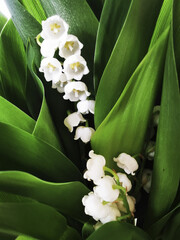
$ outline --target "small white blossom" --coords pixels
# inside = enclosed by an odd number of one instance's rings
[[[63,93],[64,92],[64,88],[67,84],[67,83],[71,81],[72,80],[67,81],[67,79],[64,73],[63,72],[60,76],[59,81],[55,83],[53,81],[52,84],[52,88],[57,89],[58,92]]]
[[[113,158],[116,163],[117,161],[117,165],[120,169],[121,168],[128,174],[130,174],[135,175],[134,170],[135,172],[138,168],[138,164],[136,160],[137,159],[135,159],[129,155],[125,153],[121,153],[117,158]]]
[[[76,140],[80,139],[85,143],[89,142],[95,131],[93,128],[81,126],[77,128],[75,134],[74,140]]]
[[[89,155],[90,159],[88,160],[86,165],[87,167],[87,168],[86,172],[85,172],[83,177],[88,180],[93,180],[94,182],[95,183],[105,175],[103,169],[106,163],[105,158],[101,155],[96,155],[92,149],[89,153]]]
[[[42,21],[42,30],[41,34],[40,34],[42,38],[47,39],[52,39],[56,40],[61,38],[67,34],[69,27],[69,26],[60,16],[56,15],[55,15],[48,18],[44,21]]]
[[[126,198],[127,196],[127,201],[129,206],[130,212],[133,212],[131,213],[135,212],[135,209],[136,199],[132,196],[127,195]],[[119,210],[123,212],[126,212],[126,208],[124,207],[123,202],[122,200],[118,200],[117,205]]]
[[[44,58],[41,62],[40,68],[39,70],[40,72],[44,72],[44,74],[46,81],[51,81],[51,79],[54,83],[58,82],[62,73],[62,69],[61,64],[57,59],[53,58]]]
[[[77,107],[78,111],[82,113],[83,114],[88,114],[89,112],[93,114],[94,114],[95,102],[94,100],[84,100],[86,101],[81,101],[77,103]]]
[[[119,181],[122,185],[127,191],[128,193],[130,191],[132,187],[132,183],[131,182],[127,176],[126,174],[121,173],[117,173],[118,177],[119,177]]]
[[[74,127],[78,126],[80,122],[86,122],[86,121],[83,117],[81,113],[77,112],[75,112],[67,116],[64,120],[64,124],[69,130],[71,132],[73,131],[73,127]]]
[[[142,176],[142,180],[143,188],[148,194],[150,192],[152,179],[152,170],[148,169],[144,169]]]
[[[114,204],[103,204],[103,203],[99,197],[92,192],[89,193],[89,194],[83,197],[82,202],[85,207],[85,212],[86,214],[91,216],[97,221],[101,221],[102,223],[106,223],[111,221],[115,221],[117,216],[118,218],[120,215],[120,213],[116,205]]]
[[[152,161],[154,159],[155,155],[155,142],[154,141],[150,141],[148,144],[147,148],[146,149],[146,155],[148,159],[148,160]]]
[[[59,42],[60,41],[50,39],[46,39],[42,42],[40,52],[41,50],[41,55],[44,57],[53,57],[57,48],[58,48]]]
[[[109,202],[113,202],[116,201],[119,195],[119,190],[117,189],[113,189],[113,186],[117,184],[115,182],[113,178],[114,177],[109,176],[105,176],[102,178],[95,182],[97,186],[93,189],[95,194],[99,196],[99,197],[105,201]]]
[[[160,111],[160,106],[158,105],[154,107],[153,110],[153,124],[156,128],[157,127],[159,123]]]
[[[69,57],[64,61],[63,67],[64,65],[64,71],[67,76],[67,79],[71,79],[80,80],[82,79],[83,75],[85,75],[89,73],[89,68],[88,70],[87,64],[85,60],[82,56],[74,55],[73,55]]]
[[[65,58],[65,59],[71,56],[72,55],[80,55],[81,53],[81,49],[83,48],[83,44],[79,41],[77,37],[73,35],[68,35],[64,38],[63,38],[59,45],[59,53],[60,57]]]
[[[69,100],[73,102],[74,102],[81,100],[85,100],[89,95],[90,97],[90,92],[88,92],[87,85],[86,87],[85,83],[81,82],[70,82],[65,86],[64,90],[65,94],[63,97],[65,100]]]

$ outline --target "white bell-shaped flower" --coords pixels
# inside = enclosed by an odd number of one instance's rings
[[[111,221],[115,221],[117,216],[118,218],[120,215],[120,213],[116,205],[114,204],[103,204],[102,200],[95,194],[92,192],[89,193],[89,194],[83,197],[82,202],[85,207],[85,212],[86,214],[91,216],[97,221],[101,221],[102,223],[106,223]]]
[[[83,48],[83,44],[79,41],[77,37],[73,35],[68,35],[64,38],[63,38],[59,45],[59,53],[60,57],[65,58],[65,59],[73,55],[80,55],[81,53],[81,49]]]
[[[91,139],[95,131],[93,128],[89,127],[87,127],[81,126],[77,128],[75,134],[74,140],[76,140],[80,139],[85,143],[89,142]]]
[[[65,100],[69,100],[73,102],[74,102],[81,100],[85,100],[89,95],[90,97],[90,92],[88,92],[87,85],[86,87],[85,83],[81,82],[70,82],[65,86],[64,90],[65,94],[63,97]]]
[[[116,204],[115,203],[111,203],[110,205],[109,203],[109,215],[108,213],[107,217],[101,218],[100,221],[104,224],[112,221],[116,221],[117,217],[120,217],[121,215],[121,214]]]
[[[97,186],[93,189],[96,195],[97,195],[102,199],[105,201],[109,202],[113,202],[116,201],[119,195],[119,191],[118,189],[114,189],[113,186],[117,184],[115,182],[113,178],[114,177],[109,176],[105,176],[102,178],[95,182]]]
[[[83,117],[81,113],[77,112],[73,112],[75,113],[72,113],[65,118],[64,120],[64,124],[69,130],[71,132],[73,131],[73,127],[74,127],[78,126],[80,122],[86,122],[86,121]]]
[[[44,57],[53,57],[57,48],[58,48],[59,42],[60,41],[50,39],[46,39],[42,42],[40,52],[41,50],[41,55]]]
[[[67,34],[69,27],[69,26],[60,16],[56,15],[55,15],[48,18],[44,21],[42,21],[42,30],[41,34],[40,34],[42,38],[47,39],[52,39],[56,40],[61,38],[65,36]]]
[[[70,79],[81,80],[83,76],[89,73],[89,68],[88,70],[87,64],[85,60],[82,56],[77,55],[73,55],[69,57],[64,61],[63,67],[64,65],[64,71],[67,76],[68,81]]]
[[[135,175],[134,170],[135,172],[138,168],[138,164],[136,160],[136,159],[125,153],[121,153],[117,158],[113,158],[116,163],[117,161],[117,165],[120,169],[121,168],[128,174],[130,174]]]
[[[148,193],[150,192],[152,179],[152,170],[148,169],[144,169],[143,172],[142,177],[142,181],[143,189]]]
[[[63,72],[60,76],[59,81],[55,83],[53,81],[52,83],[52,87],[53,89],[57,89],[58,92],[63,93],[64,92],[64,88],[67,84],[67,83],[71,81],[70,79],[68,82],[66,76]]]
[[[77,103],[77,107],[78,111],[82,113],[83,114],[88,114],[89,112],[93,114],[94,114],[95,102],[94,100],[84,100],[86,101],[81,101]]]
[[[134,213],[135,211],[135,209],[136,199],[132,196],[127,195],[126,198],[127,196],[127,200],[129,207],[130,212]],[[123,204],[123,201],[122,200],[118,200],[116,204],[117,204],[119,210],[126,213],[126,209]]]
[[[94,183],[103,177],[105,176],[104,171],[103,169],[106,163],[106,162],[105,158],[101,155],[96,155],[92,149],[89,153],[89,155],[90,159],[88,160],[86,165],[87,169],[83,177],[88,180],[88,181],[93,180]]]
[[[44,72],[44,74],[46,81],[51,81],[51,79],[54,83],[58,82],[62,73],[62,68],[61,64],[57,59],[53,58],[44,58],[41,62],[40,68],[39,70],[40,72]]]
[[[117,173],[118,177],[119,177],[119,181],[122,185],[127,191],[128,193],[130,191],[132,187],[132,183],[131,182],[127,176],[126,174],[122,173]]]

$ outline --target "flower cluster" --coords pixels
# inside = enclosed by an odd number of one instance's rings
[[[128,192],[131,190],[132,186],[131,182],[125,173],[132,175],[134,175],[134,173],[138,168],[138,164],[136,159],[125,153],[122,153],[116,158],[113,160],[117,163],[118,167],[124,170],[125,174],[121,172],[117,173],[111,169],[106,166],[106,162],[105,158],[101,155],[96,155],[92,149],[89,153],[90,158],[87,162],[87,169],[84,174],[84,178],[90,181],[92,180],[96,186],[94,187],[92,192],[87,195],[83,197],[82,202],[85,207],[85,213],[93,217],[97,221],[99,221],[104,224],[111,221],[120,220],[128,218],[131,218],[135,210],[135,205],[136,201],[134,197],[128,195]],[[105,172],[109,173],[113,176],[106,175],[105,176]]]
[[[44,58],[42,59],[39,71],[44,73],[45,81],[52,81],[52,88],[57,89],[57,91],[64,94],[63,98],[72,102],[78,102],[77,107],[78,111],[69,115],[64,121],[65,126],[72,132],[74,127],[78,126],[80,122],[86,122],[82,115],[83,114],[94,113],[94,107],[95,103],[94,100],[86,100],[90,95],[86,84],[81,81],[83,75],[90,73],[85,60],[81,55],[81,49],[83,48],[83,44],[80,42],[76,36],[68,34],[69,26],[60,16],[56,15],[50,17],[44,21],[42,21],[42,31],[37,37],[37,41],[41,48],[41,53]],[[76,140],[80,138],[84,143],[89,142],[95,130],[86,126],[77,127],[74,139]],[[54,57],[55,53],[58,49],[59,58],[64,59],[64,62],[60,62],[57,58]],[[44,39],[41,44],[40,40],[39,42],[40,37]]]

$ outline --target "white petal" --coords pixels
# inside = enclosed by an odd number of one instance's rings
[[[71,132],[73,131],[73,127],[74,127],[78,126],[80,122],[86,122],[86,121],[83,117],[79,112],[75,112],[67,116],[64,120],[64,124],[69,130]]]
[[[77,107],[78,111],[82,113],[83,114],[88,114],[90,112],[94,114],[95,101],[93,100],[86,100],[78,102]]]
[[[87,64],[85,60],[82,56],[77,55],[73,55],[69,57],[64,61],[63,67],[64,65],[64,71],[67,76],[67,79],[72,79],[81,80],[82,76],[87,74],[89,73],[89,69],[87,68]]]
[[[60,42],[59,47],[59,55],[63,58],[67,58],[73,55],[79,55],[81,54],[81,50],[83,46],[82,42],[81,44],[80,42],[76,36],[72,35],[68,35]]]
[[[58,46],[58,41],[53,40],[49,39],[45,39],[42,43],[41,48],[41,55],[44,57],[53,57]]]
[[[74,140],[78,140],[79,138],[85,143],[89,142],[91,139],[91,138],[95,131],[94,129],[89,127],[85,127],[81,126],[82,127],[78,127],[76,130]]]
[[[43,29],[41,33],[41,37],[45,39],[53,39],[55,40],[60,39],[66,35],[68,31],[69,26],[60,16],[56,15],[48,18],[44,21],[42,21],[42,29]]]
[[[128,192],[131,190],[132,186],[131,182],[127,176],[126,174],[121,173],[117,173],[118,177],[119,177],[119,181],[122,185],[127,191]]]

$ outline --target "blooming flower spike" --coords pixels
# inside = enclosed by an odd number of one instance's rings
[[[60,16],[56,15],[50,17],[44,21],[42,21],[42,28],[41,37],[45,39],[59,40],[60,39],[66,35],[68,31],[69,27],[69,26]]]
[[[96,155],[92,149],[89,153],[89,155],[90,159],[87,162],[87,168],[86,172],[85,172],[83,177],[88,180],[93,180],[94,182],[95,183],[104,176],[104,171],[103,169],[106,163],[105,158],[101,155]]]
[[[68,35],[60,42],[59,47],[59,54],[61,57],[66,59],[67,58],[71,56],[72,55],[80,55],[81,53],[81,49],[83,48],[83,44],[79,41],[77,37],[73,35]]]
[[[50,81],[52,80],[55,84],[58,80],[59,82],[60,77],[62,73],[62,69],[61,64],[57,59],[53,58],[44,58],[41,62],[40,68],[39,70],[40,72],[44,72],[44,74],[46,81]]]
[[[80,122],[86,122],[86,121],[81,114],[82,113],[76,112],[73,113],[67,116],[64,120],[64,124],[69,130],[71,132],[73,131],[73,127],[74,127],[78,126]]]
[[[74,140],[76,140],[80,139],[85,143],[89,142],[95,131],[93,128],[81,126],[77,128],[75,134]]]
[[[82,79],[83,75],[85,75],[89,73],[89,68],[88,70],[87,64],[85,60],[82,56],[74,55],[73,55],[69,57],[64,61],[64,71],[67,76],[67,79],[71,79],[80,80]]]
[[[135,175],[134,170],[135,172],[138,168],[138,164],[136,160],[136,159],[125,153],[121,153],[117,158],[113,158],[116,163],[117,161],[117,165],[120,169],[121,168],[128,174],[130,174]]]

